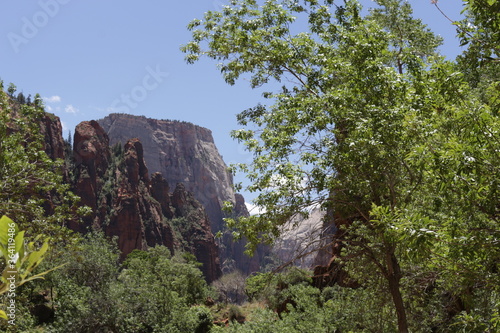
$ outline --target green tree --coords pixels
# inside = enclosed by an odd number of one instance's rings
[[[52,301],[55,306],[55,320],[51,327],[52,332],[79,332],[83,333],[98,332],[117,332],[120,312],[116,305],[117,301],[113,296],[113,291],[119,272],[119,252],[115,243],[110,242],[100,233],[93,233],[86,236],[86,238],[78,247],[74,247],[65,253],[64,257],[55,258],[56,262],[68,263],[65,267],[48,275],[44,287],[52,291]]]
[[[19,104],[26,104],[26,98],[22,92],[21,92],[18,94],[16,99]]]
[[[498,82],[500,78],[500,13],[500,1],[464,0],[464,11],[466,18],[458,22],[453,22],[457,26],[458,36],[460,39],[462,46],[467,46],[464,52],[457,59],[460,69],[466,76],[466,78],[471,85],[477,88],[478,93],[484,98],[493,91],[498,91]],[[497,99],[497,109],[500,103]]]
[[[203,327],[207,327],[207,318],[212,317],[201,307],[192,308],[193,305],[203,303],[208,293],[208,288],[201,272],[197,267],[196,263],[186,263],[184,259],[177,256],[171,257],[169,250],[165,247],[160,246],[144,251],[135,250],[127,258],[124,264],[124,268],[119,277],[119,283],[115,291],[115,297],[118,301],[117,305],[121,312],[120,321],[121,332],[143,332],[148,330],[152,332],[194,332],[198,330],[203,333]]]
[[[311,206],[319,204],[330,213],[325,223],[335,223],[332,251],[337,271],[368,288],[383,301],[390,293],[399,332],[407,332],[412,324],[418,327],[419,323],[408,317],[412,305],[405,301],[405,286],[416,266],[443,278],[441,288],[451,290],[452,274],[464,277],[464,291],[453,291],[462,298],[471,290],[471,273],[485,283],[492,277],[487,268],[498,265],[498,257],[493,240],[498,236],[497,219],[498,186],[496,177],[497,121],[490,106],[478,100],[454,64],[445,61],[434,52],[440,41],[420,21],[413,18],[410,5],[394,0],[377,0],[379,6],[363,17],[360,5],[355,1],[347,1],[341,6],[329,1],[267,1],[260,6],[256,1],[233,1],[219,12],[207,12],[203,20],[195,20],[189,25],[193,40],[183,47],[188,62],[193,63],[203,56],[216,60],[226,82],[233,85],[240,77],[248,77],[252,87],[259,87],[277,80],[282,88],[265,94],[272,105],[259,105],[238,114],[238,122],[247,127],[233,132],[233,136],[244,143],[254,155],[252,164],[239,166],[252,182],[248,190],[261,193],[254,202],[266,210],[264,214],[227,222],[237,235],[248,237],[250,252],[261,242],[271,242],[280,235],[286,222],[298,214],[307,215]],[[308,21],[308,32],[295,33],[294,24],[299,21]]]
[[[86,209],[76,207],[78,199],[69,189],[69,184],[64,184],[63,177],[63,161],[53,160],[44,152],[45,144],[41,129],[44,117],[51,116],[44,112],[43,108],[30,105],[20,105],[14,101],[9,99],[5,92],[0,90],[0,215],[14,216],[21,229],[26,230],[27,234],[32,236],[43,235],[50,236],[52,241],[66,243],[69,239],[69,230],[65,227],[69,219],[77,219],[78,214],[85,213]]]
[[[496,0],[463,0],[464,8],[467,18],[457,23],[459,36],[462,45],[468,45],[467,51],[469,60],[473,61],[473,65],[478,65],[477,62],[490,61],[496,62],[500,61],[500,1]]]
[[[17,224],[7,217],[3,215],[0,219],[0,266],[3,270],[0,279],[0,295],[5,300],[0,304],[6,311],[0,309],[0,320],[5,319],[8,324],[8,330],[16,329],[19,315],[17,309],[21,307],[16,303],[18,290],[19,287],[32,280],[41,279],[51,271],[61,267],[56,267],[40,273],[36,273],[36,269],[45,257],[49,247],[46,239],[38,249],[39,236],[29,243],[25,243],[24,232],[19,230]],[[4,326],[5,322],[0,322],[0,326]]]
[[[17,88],[15,84],[14,83],[10,83],[7,92],[8,90],[9,95],[12,97],[14,97],[14,93],[16,92]]]
[[[194,263],[187,263],[181,258],[176,256],[172,258],[168,249],[160,246],[146,251],[134,250],[123,263],[118,262],[120,255],[115,242],[108,239],[101,233],[90,233],[78,248],[74,248],[67,252],[65,256],[54,260],[68,262],[65,267],[48,275],[46,281],[39,287],[51,291],[52,301],[56,310],[54,322],[48,325],[50,332],[128,332],[132,333],[149,332],[208,332],[213,320],[209,310],[197,304],[203,303],[208,292],[208,288],[201,272]]]

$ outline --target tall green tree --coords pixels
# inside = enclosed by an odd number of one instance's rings
[[[10,83],[8,88],[8,92],[11,97],[14,97],[14,93],[16,92],[17,88],[15,84],[14,83]]]
[[[295,215],[307,215],[310,207],[318,204],[330,211],[336,229],[331,250],[339,271],[345,270],[350,277],[371,288],[377,293],[390,293],[399,332],[407,332],[411,324],[407,314],[412,305],[405,301],[405,286],[414,268],[422,267],[449,282],[453,273],[466,278],[475,264],[483,268],[476,272],[484,279],[489,273],[485,266],[497,265],[499,260],[493,243],[499,229],[495,225],[498,200],[494,151],[497,147],[495,125],[497,121],[489,107],[476,98],[456,66],[443,60],[435,51],[440,42],[419,20],[413,18],[410,5],[396,0],[377,0],[377,7],[363,17],[360,4],[351,0],[338,5],[332,1],[267,1],[260,5],[257,1],[233,1],[219,12],[207,12],[203,20],[194,20],[189,26],[194,39],[182,48],[190,64],[204,56],[216,60],[226,82],[234,85],[239,78],[248,78],[254,88],[278,81],[282,88],[264,94],[271,105],[258,105],[239,114],[237,119],[245,128],[233,132],[233,136],[244,143],[255,156],[251,165],[240,165],[252,183],[247,190],[260,193],[254,203],[266,209],[264,214],[227,222],[250,241],[249,251],[261,242],[272,242]],[[307,31],[298,33],[295,24],[307,21]],[[487,263],[474,260],[475,254],[485,258],[486,252],[492,255]],[[470,236],[477,228],[481,237]],[[374,271],[381,279],[372,279]],[[463,290],[458,297],[462,297],[469,291]],[[462,258],[460,269],[455,264]]]

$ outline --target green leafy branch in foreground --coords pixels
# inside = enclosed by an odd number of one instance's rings
[[[49,247],[48,239],[44,240],[42,245],[37,249],[37,244],[41,241],[39,236],[32,241],[26,244],[24,237],[24,231],[20,231],[16,223],[6,216],[3,216],[0,220],[0,259],[4,265],[1,277],[0,290],[0,295],[8,293],[15,298],[15,288],[20,286],[30,281],[43,278],[43,276],[52,271],[63,266],[59,266],[38,274],[32,275],[34,271],[43,260]],[[0,310],[0,318],[8,319],[7,315],[4,310]]]

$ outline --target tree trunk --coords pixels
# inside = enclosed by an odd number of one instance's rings
[[[393,301],[396,310],[398,322],[398,331],[401,333],[408,333],[408,325],[405,308],[403,300],[401,293],[400,285],[401,273],[398,261],[393,252],[386,256],[388,270],[387,279],[389,284],[389,288]]]

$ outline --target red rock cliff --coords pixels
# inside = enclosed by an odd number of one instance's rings
[[[210,130],[189,123],[176,121],[149,119],[144,117],[120,114],[112,114],[98,121],[107,133],[112,144],[119,142],[124,143],[131,137],[138,137],[144,145],[144,158],[151,172],[159,172],[165,177],[169,184],[183,183],[188,191],[192,192],[205,208],[211,222],[212,229],[215,233],[222,228],[223,222],[222,206],[224,201],[235,202],[235,195],[232,187],[233,183],[232,176],[229,172],[216,147]]]
[[[108,136],[96,121],[80,123],[76,128],[74,138],[74,158],[76,166],[74,172],[74,190],[82,199],[82,203],[92,208],[92,215],[84,218],[84,224],[71,224],[72,228],[81,232],[93,229],[102,229],[108,236],[118,236],[118,245],[123,257],[135,249],[145,249],[149,246],[163,245],[168,247],[172,253],[179,249],[191,251],[202,264],[202,269],[208,281],[213,281],[221,275],[218,260],[218,249],[210,229],[209,220],[201,204],[182,186],[177,186],[173,194],[169,193],[169,183],[159,174],[154,174],[150,180],[148,168],[144,160],[144,149],[138,138],[127,140],[123,149],[121,145],[110,148]],[[190,228],[180,230],[182,238],[176,239],[174,230],[178,229],[174,221],[181,221]]]
[[[151,172],[160,172],[169,184],[182,183],[204,207],[208,216],[212,232],[215,233],[224,228],[224,213],[222,209],[224,201],[229,201],[235,203],[235,215],[240,216],[247,216],[248,212],[245,206],[243,196],[234,193],[232,176],[217,149],[210,130],[189,123],[176,121],[150,119],[145,117],[122,114],[112,114],[98,121],[109,136],[111,144],[124,143],[131,136],[139,138],[144,145],[144,158]],[[265,254],[264,248],[254,258],[249,258],[244,255],[244,241],[233,245],[232,237],[228,234],[223,240],[221,255],[221,261],[228,259],[236,263],[235,267],[246,273],[250,273],[258,269],[260,260]]]

